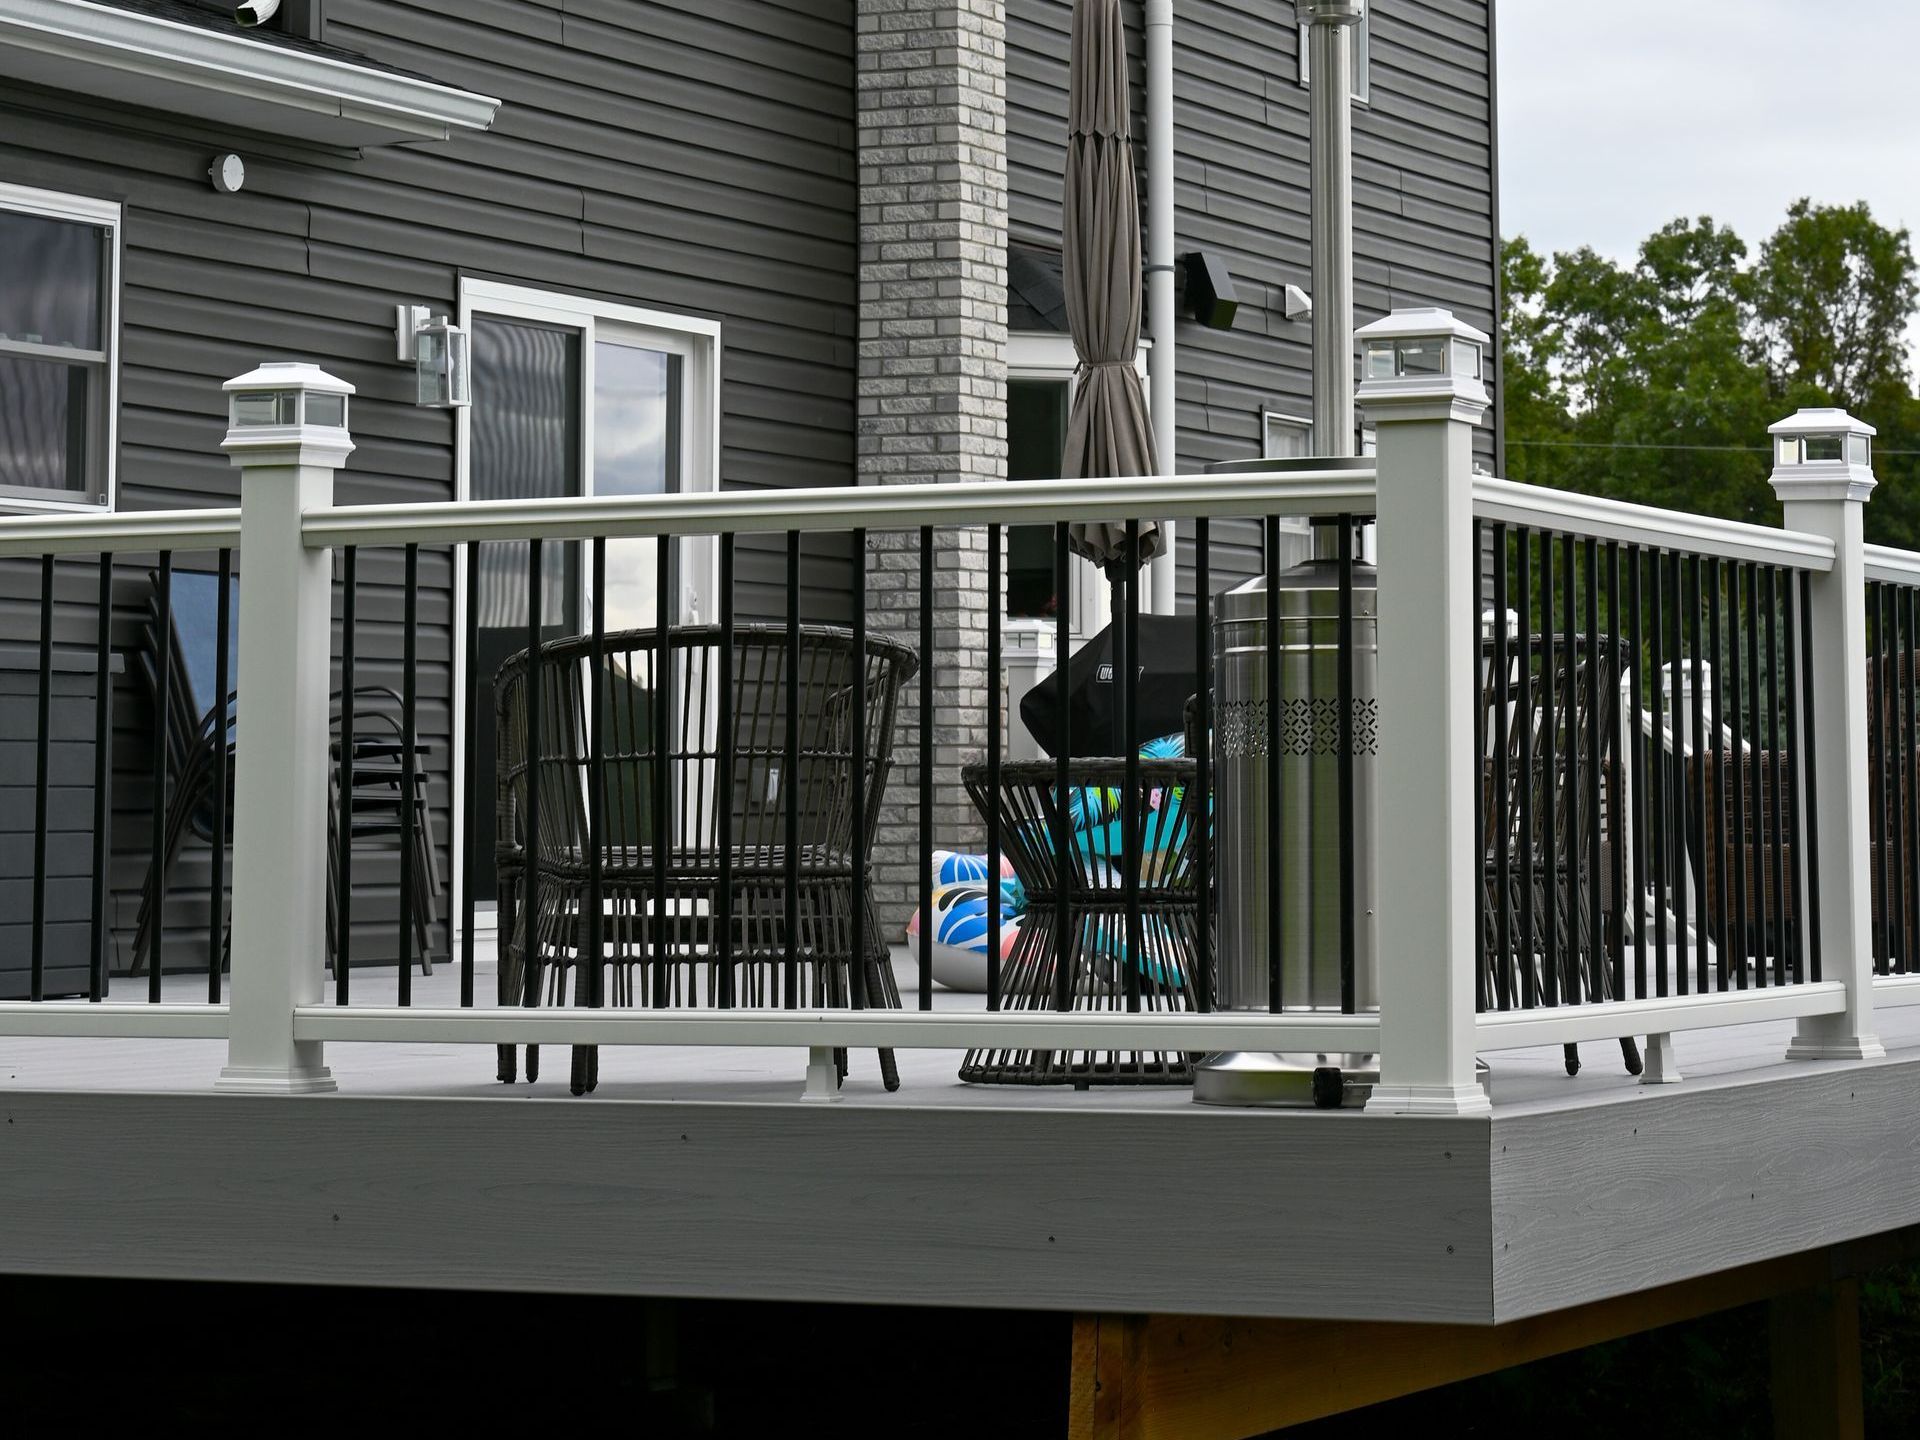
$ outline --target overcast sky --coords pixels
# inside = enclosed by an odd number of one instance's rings
[[[1834,204],[1866,199],[1882,223],[1920,226],[1920,0],[1498,0],[1502,230],[1526,235],[1541,252],[1586,245],[1629,261],[1644,237],[1674,217],[1706,214],[1733,227],[1754,253],[1799,195]]]

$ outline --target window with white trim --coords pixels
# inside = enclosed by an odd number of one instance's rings
[[[1353,102],[1364,105],[1370,102],[1370,48],[1369,17],[1363,16],[1352,28],[1352,41],[1350,49],[1351,93]],[[1310,65],[1309,26],[1303,23],[1298,26],[1298,81],[1303,88],[1311,85]]]
[[[110,506],[113,494],[116,427],[120,208],[118,204],[0,183],[0,509],[27,510],[99,508]]]
[[[1270,409],[1262,411],[1262,457],[1272,459],[1296,459],[1309,457],[1312,453],[1312,423],[1310,419]]]

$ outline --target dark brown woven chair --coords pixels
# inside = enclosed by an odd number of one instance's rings
[[[989,791],[985,764],[965,766],[962,777],[978,810],[999,805],[1004,850],[1026,891],[1027,907],[1003,975],[1002,1008],[1040,1012],[1056,1008],[1058,976],[1064,964],[1070,1009],[1125,1011],[1129,969],[1136,973],[1143,1012],[1187,1012],[1199,1009],[1195,985],[1201,907],[1195,885],[1196,851],[1205,834],[1188,799],[1196,768],[1191,760],[1141,760],[1137,787],[1128,795],[1124,759],[1072,759],[1069,770],[1069,802],[1079,823],[1063,890],[1056,861],[1056,764],[1050,760],[1007,763],[1001,767],[999,794]],[[1193,1057],[1183,1052],[975,1050],[966,1054],[959,1076],[974,1083],[1075,1086],[1191,1084]],[[1130,803],[1140,826],[1144,860],[1138,889],[1142,944],[1136,957],[1127,943],[1127,908],[1119,841],[1122,806]],[[1112,839],[1089,847],[1082,839],[1089,818]],[[1060,905],[1068,910],[1068,946],[1064,958],[1060,950]]]
[[[592,671],[600,666],[603,799],[599,957],[603,1000],[621,1006],[831,1007],[849,1005],[855,964],[873,1006],[898,1007],[899,993],[870,896],[853,894],[853,717],[860,684],[866,691],[865,834],[872,842],[890,774],[899,689],[919,664],[910,648],[870,637],[861,661],[846,629],[804,625],[799,633],[797,757],[787,757],[787,628],[739,626],[731,645],[731,774],[718,773],[722,631],[713,626],[669,630],[668,733],[662,746],[656,720],[657,632],[642,630],[607,635],[598,662],[591,637],[572,637],[540,646],[537,758],[529,764],[528,653],[512,656],[497,674],[501,1004],[565,1003],[570,976],[574,1004],[589,1003],[593,992],[589,926]],[[530,774],[538,778],[535,914],[526,914],[525,824]],[[797,874],[794,988],[787,990],[789,853]],[[574,1093],[593,1088],[598,1063],[592,1047],[574,1047]],[[728,898],[722,905],[722,814],[730,815]],[[853,955],[854,905],[866,907],[864,956]],[[798,828],[790,853],[786,796],[797,786]],[[666,833],[657,833],[655,786],[664,773]],[[514,1080],[513,1048],[500,1047],[500,1080]],[[899,1084],[891,1051],[880,1052],[887,1089]],[[527,1047],[527,1078],[538,1076],[538,1049]]]

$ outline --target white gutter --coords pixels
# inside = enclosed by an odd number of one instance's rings
[[[1154,343],[1149,356],[1149,412],[1155,440],[1157,474],[1168,478],[1177,471],[1175,295],[1174,278],[1175,234],[1173,96],[1173,0],[1145,0],[1145,26],[1147,113],[1147,252],[1146,277],[1148,329]],[[1174,614],[1177,572],[1174,521],[1161,520],[1164,551],[1150,563],[1147,608],[1152,614]]]
[[[455,132],[490,128],[501,101],[453,87],[285,47],[236,33],[225,33],[83,0],[0,0],[0,76],[270,133],[329,144],[361,145],[447,139]]]

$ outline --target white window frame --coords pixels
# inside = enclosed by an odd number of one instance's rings
[[[1263,407],[1261,413],[1261,454],[1263,458],[1278,458],[1271,443],[1277,426],[1303,434],[1306,442],[1304,454],[1310,457],[1313,453],[1313,426],[1310,418],[1271,407]]]
[[[1077,380],[1078,358],[1071,335],[1060,332],[1009,332],[1006,350],[1008,380],[1064,381],[1068,387],[1068,402],[1071,407]],[[1075,557],[1070,578],[1070,632],[1075,643],[1083,643],[1100,632],[1111,620],[1111,594],[1103,572],[1089,561]],[[1142,338],[1136,351],[1135,367],[1144,385],[1147,379],[1147,356],[1152,342]]]
[[[1363,107],[1370,106],[1370,13],[1363,16],[1353,27],[1352,60],[1352,102]],[[1303,88],[1311,88],[1310,68],[1309,25],[1302,23],[1297,26],[1298,40],[1298,83]]]
[[[124,209],[121,203],[0,182],[0,210],[104,227],[110,232],[101,321],[105,348],[101,366],[105,379],[104,420],[100,442],[100,489],[83,496],[50,493],[46,499],[17,494],[0,494],[0,513],[110,513],[116,504],[120,341],[121,250]],[[51,346],[45,350],[45,358],[59,359],[67,352]]]
[[[475,315],[534,321],[574,330],[582,336],[580,444],[583,495],[593,495],[594,345],[601,329],[681,357],[682,493],[711,493],[719,490],[722,329],[720,321],[505,283],[462,278],[458,323],[471,334]],[[718,541],[711,536],[684,538],[681,543],[681,611],[698,623],[717,616]],[[464,754],[467,657],[463,643],[454,645],[455,699],[453,725],[456,776],[468,761]],[[471,411],[464,408],[456,412],[455,499],[464,503],[471,498]],[[463,546],[455,553],[454,634],[464,637],[467,551]],[[476,906],[476,938],[495,938],[496,912],[489,906]],[[463,867],[455,862],[451,915],[461,916]],[[454,807],[452,854],[464,854],[463,815]],[[581,578],[583,604],[591,606],[590,575]]]

